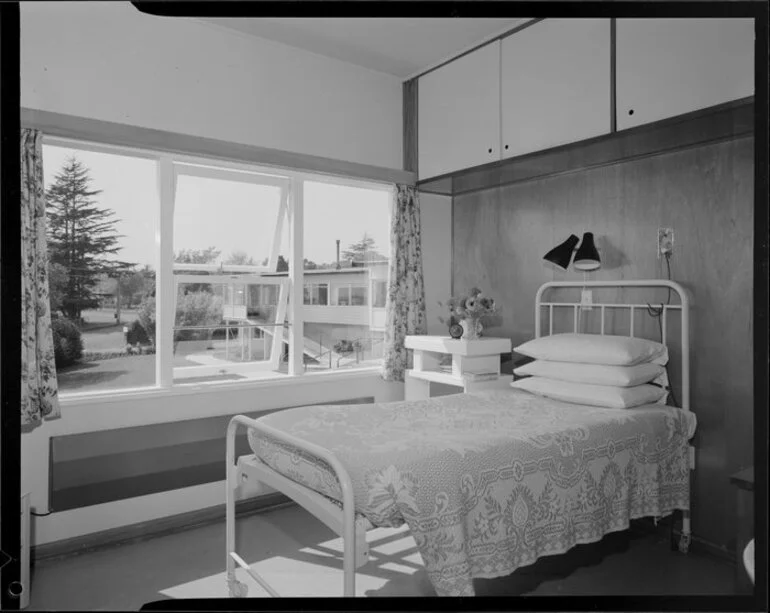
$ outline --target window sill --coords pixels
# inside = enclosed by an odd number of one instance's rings
[[[196,394],[218,394],[224,392],[290,386],[303,386],[345,379],[368,378],[378,375],[382,371],[380,366],[346,370],[342,372],[327,372],[307,373],[300,375],[278,375],[274,378],[248,381],[220,382],[212,382],[192,384],[183,384],[168,388],[139,388],[101,392],[70,394],[60,397],[60,403],[62,407],[77,405],[101,404],[124,401],[133,399],[156,398],[161,399]]]

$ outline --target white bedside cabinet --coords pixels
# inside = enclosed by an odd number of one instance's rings
[[[512,380],[512,375],[500,375],[500,354],[511,352],[511,339],[506,338],[484,337],[474,340],[453,339],[450,337],[436,336],[414,335],[405,337],[405,347],[414,351],[413,369],[407,371],[405,378],[405,399],[410,400],[430,398],[430,384],[434,382],[460,387],[464,393],[486,389],[509,387]],[[452,357],[451,370],[440,370],[441,357],[450,353]]]

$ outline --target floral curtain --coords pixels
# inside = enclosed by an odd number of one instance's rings
[[[29,428],[41,424],[42,420],[60,417],[49,298],[48,261],[46,238],[46,210],[42,155],[42,134],[37,130],[23,129],[21,141],[21,189],[22,325],[21,427]]]
[[[388,292],[386,302],[386,316],[383,365],[383,378],[388,381],[404,381],[405,370],[410,367],[408,363],[408,353],[404,345],[406,335],[426,334],[426,312],[422,260],[420,210],[417,189],[411,186],[396,185],[391,212],[391,251]]]

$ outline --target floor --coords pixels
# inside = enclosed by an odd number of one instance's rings
[[[227,596],[223,570],[225,526],[223,521],[156,538],[39,563],[33,567],[30,610],[138,610],[143,603],[169,598],[219,598]],[[733,590],[733,566],[719,559],[693,553],[685,555],[670,550],[669,541],[657,535],[629,531],[608,535],[599,543],[578,546],[564,555],[545,558],[506,577],[474,582],[478,596],[545,595],[730,595]],[[340,596],[342,588],[341,562],[333,555],[341,550],[341,539],[298,506],[289,506],[238,519],[238,553],[284,596]],[[371,560],[357,575],[357,594],[363,596],[428,596],[435,595],[422,567],[420,556],[407,530],[403,529],[378,529],[369,533]],[[249,597],[263,597],[267,594],[245,573],[240,578],[249,585]]]

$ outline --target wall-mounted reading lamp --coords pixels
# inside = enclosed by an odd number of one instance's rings
[[[598,269],[601,265],[600,257],[595,245],[593,233],[585,232],[581,242],[579,248],[575,248],[579,241],[578,237],[573,234],[562,243],[552,249],[545,255],[543,259],[566,271],[571,263],[576,270],[580,270],[585,272]],[[571,259],[574,253],[574,261]]]

